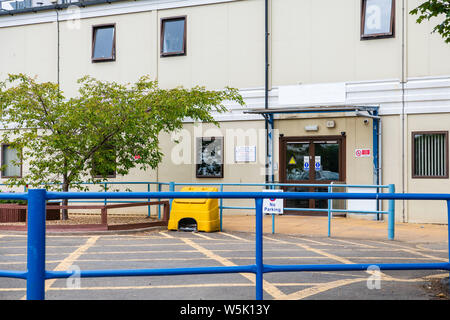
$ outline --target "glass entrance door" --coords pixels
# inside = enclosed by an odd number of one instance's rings
[[[343,183],[345,180],[345,137],[340,136],[338,137],[311,137],[307,138],[283,137],[280,140],[280,182],[284,183],[307,184],[329,184],[333,181],[337,183]],[[308,213],[301,208],[313,208],[328,209],[328,200],[302,199],[285,199],[285,208],[298,208],[298,213]],[[285,187],[284,190],[294,192],[328,192],[328,187],[311,187],[307,186],[303,187]],[[294,211],[287,211],[291,213]]]

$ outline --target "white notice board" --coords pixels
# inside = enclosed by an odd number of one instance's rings
[[[256,146],[236,146],[235,149],[235,162],[256,162]]]

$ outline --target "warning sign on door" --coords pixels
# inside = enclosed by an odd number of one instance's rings
[[[295,165],[296,163],[294,156],[293,155],[289,161],[289,165]]]
[[[357,158],[364,157],[370,157],[371,155],[371,150],[369,149],[355,149],[355,155]]]

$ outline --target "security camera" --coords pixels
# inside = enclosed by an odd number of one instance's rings
[[[346,134],[346,132],[341,132],[341,134],[340,132],[341,136],[345,136]]]
[[[369,122],[369,120],[368,119],[364,119],[364,121],[363,121],[366,126]]]

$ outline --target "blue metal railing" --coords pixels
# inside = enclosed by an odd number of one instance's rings
[[[336,184],[308,184],[276,183],[179,183],[169,182],[170,191],[175,191],[175,186],[215,186],[219,187],[220,192],[224,192],[224,186],[269,187],[270,189],[288,187],[294,187],[307,188],[311,187],[320,188],[327,188],[328,193],[332,193],[334,188],[367,188],[379,190],[384,188],[390,190],[387,192],[394,193],[396,188],[393,184],[387,185],[358,185]],[[331,237],[331,221],[333,212],[340,213],[369,214],[375,214],[379,215],[388,214],[388,240],[394,240],[395,210],[395,206],[393,201],[388,201],[388,210],[384,211],[380,210],[360,210],[338,209],[333,209],[331,199],[328,199],[328,209],[312,208],[284,208],[285,211],[323,212],[326,212],[328,217],[328,237]],[[223,209],[251,210],[255,210],[257,207],[239,206],[223,206],[223,198],[219,198],[220,231],[222,230],[223,214]],[[275,234],[275,215],[272,215],[272,234]]]
[[[332,193],[334,188],[364,188],[376,189],[378,193],[380,189],[388,189],[388,192],[395,193],[395,187],[393,184],[387,185],[358,185],[336,184],[310,184],[276,183],[186,183],[164,182],[119,182],[109,181],[107,182],[96,183],[84,182],[79,185],[96,185],[102,187],[105,192],[109,189],[111,185],[140,185],[147,186],[147,192],[151,192],[151,186],[155,184],[157,192],[161,193],[163,186],[168,186],[170,191],[175,191],[176,186],[217,186],[220,192],[225,192],[224,187],[234,187],[238,186],[251,187],[263,187],[272,189],[279,188],[292,187],[307,188],[311,187],[327,189],[328,193]],[[389,201],[387,211],[377,210],[360,210],[338,209],[332,208],[332,200],[328,198],[328,209],[314,208],[282,208],[287,211],[322,212],[326,212],[328,217],[327,228],[327,236],[331,237],[331,222],[333,213],[375,214],[378,215],[388,215],[388,240],[394,240],[395,210],[395,206],[393,201]],[[241,206],[225,206],[223,203],[223,198],[219,198],[219,210],[220,230],[222,230],[223,224],[223,210],[255,210],[257,207]],[[95,200],[87,201],[73,200],[69,202],[99,202],[105,205],[109,203],[126,202],[134,203],[139,201],[128,201],[120,200],[116,201],[105,198],[102,200]],[[275,215],[272,215],[272,234],[275,234]],[[161,205],[157,205],[157,217],[161,220]],[[149,204],[147,207],[147,215],[151,217],[151,208]],[[0,186],[8,186],[5,184],[0,184]],[[151,201],[150,197],[147,201]],[[26,187],[23,191],[26,192]],[[159,197],[157,200],[160,201]]]
[[[40,300],[45,299],[45,281],[49,279],[68,278],[76,274],[80,277],[119,277],[169,275],[206,274],[229,273],[252,273],[256,275],[256,299],[260,301],[263,297],[263,274],[271,272],[316,271],[361,271],[366,270],[371,266],[376,266],[381,270],[445,270],[450,271],[450,254],[448,262],[443,263],[375,264],[341,264],[319,265],[269,265],[263,263],[263,222],[262,207],[264,198],[305,199],[376,199],[393,201],[398,199],[411,200],[445,200],[447,204],[447,213],[450,218],[450,194],[415,194],[381,193],[372,194],[362,193],[336,193],[286,192],[282,193],[272,192],[161,192],[157,193],[139,192],[130,193],[72,192],[48,192],[44,189],[31,189],[26,193],[15,194],[7,193],[0,193],[0,199],[15,199],[28,200],[27,271],[16,271],[0,270],[0,277],[18,278],[27,280],[27,299],[34,300]],[[45,222],[46,200],[73,199],[137,199],[160,198],[164,199],[183,198],[213,198],[236,199],[254,199],[256,208],[255,247],[255,263],[250,265],[236,266],[188,268],[101,270],[64,271],[45,271]],[[448,243],[450,244],[450,229]]]
[[[311,187],[327,189],[328,193],[333,193],[333,188],[349,188],[376,189],[378,193],[380,189],[387,189],[391,193],[395,193],[395,187],[393,184],[387,185],[359,185],[337,184],[312,184],[278,183],[187,183],[165,182],[127,182],[121,181],[119,182],[110,181],[97,183],[85,182],[79,184],[84,185],[100,186],[106,192],[113,185],[136,185],[147,186],[147,192],[151,192],[151,186],[155,184],[157,192],[161,192],[164,186],[168,187],[170,192],[174,192],[177,186],[217,186],[220,192],[224,192],[225,187],[261,187],[273,189],[290,187],[307,188]],[[394,240],[395,210],[395,206],[393,201],[389,201],[387,211],[377,210],[360,210],[338,209],[332,208],[332,200],[328,198],[328,209],[314,208],[294,208],[284,207],[284,211],[324,212],[326,212],[328,217],[327,228],[327,236],[331,237],[331,222],[333,213],[373,214],[380,215],[388,215],[388,240]],[[219,210],[220,230],[222,230],[223,224],[223,210],[255,210],[257,207],[241,206],[225,206],[223,202],[223,198],[219,198]],[[139,201],[109,200],[105,198],[102,200],[72,200],[69,202],[90,202],[107,204],[121,202],[134,203]],[[272,234],[275,234],[275,215],[272,215]],[[161,205],[157,205],[157,217],[161,220]],[[151,208],[149,204],[147,207],[147,215],[151,217]],[[0,184],[0,186],[7,186],[7,184]],[[147,201],[151,201],[150,197]],[[26,192],[26,187],[23,192]]]

